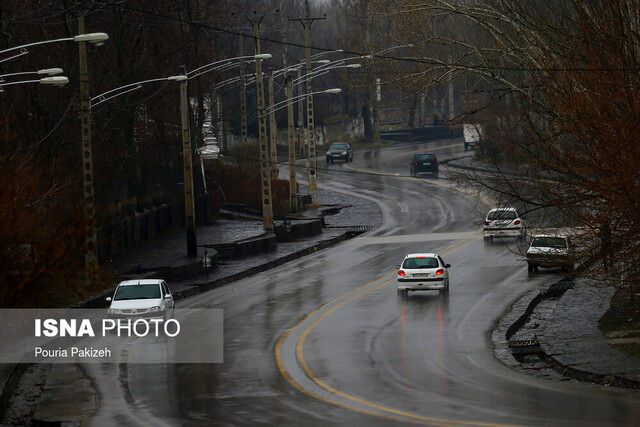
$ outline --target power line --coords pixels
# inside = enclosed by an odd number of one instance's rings
[[[232,35],[255,39],[254,35],[226,28],[216,26],[206,23],[189,20],[148,10],[132,7],[127,4],[123,4],[124,8],[131,11],[148,15],[184,24],[192,25],[215,31]],[[464,67],[469,69],[511,71],[530,71],[545,72],[549,71],[582,72],[603,72],[626,71],[624,68],[591,68],[577,67],[571,68],[513,67],[503,66],[465,65]],[[446,63],[439,61],[425,59],[372,54],[351,50],[343,50],[343,53],[358,56],[371,56],[382,59],[401,62],[405,62],[432,65],[460,67],[460,64]],[[289,42],[267,37],[261,37],[261,40],[276,44],[302,48],[306,48],[305,44],[293,42]],[[336,47],[331,48],[309,45],[310,49],[327,52],[336,50]]]

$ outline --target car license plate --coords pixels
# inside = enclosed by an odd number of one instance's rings
[[[431,165],[431,162],[423,162],[423,165]]]
[[[429,273],[418,273],[416,274],[411,275],[414,277],[429,277]]]

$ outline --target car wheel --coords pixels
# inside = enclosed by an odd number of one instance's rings
[[[444,289],[439,290],[440,295],[447,295],[449,292],[449,282],[447,279]]]
[[[433,177],[438,177],[438,170],[435,170],[433,173]]]
[[[400,298],[406,298],[408,295],[408,291],[406,290],[402,290],[398,289],[397,292],[397,296]]]
[[[410,171],[410,175],[415,177],[416,175],[416,173],[414,169],[411,169]]]
[[[535,269],[535,268],[534,264],[533,264],[529,262],[528,263],[528,273],[530,274],[534,273]]]
[[[484,237],[483,240],[485,244],[489,244],[492,243],[493,239],[494,238],[490,236],[488,237]]]

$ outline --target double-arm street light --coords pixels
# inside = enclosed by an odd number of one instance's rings
[[[97,280],[99,276],[97,237],[97,232],[95,224],[95,208],[91,133],[90,114],[89,79],[86,50],[86,44],[101,45],[109,39],[108,35],[102,32],[92,33],[85,33],[85,27],[84,16],[79,16],[78,21],[78,35],[74,36],[30,43],[6,49],[0,51],[0,55],[17,53],[5,58],[0,59],[0,63],[28,54],[30,48],[42,45],[70,41],[78,43],[79,51],[80,103],[82,162],[85,228],[85,265],[86,279],[88,283]],[[47,82],[56,82],[59,86],[63,81],[59,78],[50,77],[38,80],[44,84],[57,84]],[[55,79],[46,81],[44,79]]]

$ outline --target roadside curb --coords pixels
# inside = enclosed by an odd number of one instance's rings
[[[320,241],[313,245],[260,265],[251,268],[232,275],[228,276],[209,282],[195,285],[187,289],[173,293],[175,300],[179,300],[220,287],[225,285],[251,276],[268,270],[310,254],[312,254],[321,250],[335,245],[343,241],[361,234],[359,230],[353,231],[350,230],[330,239]]]
[[[536,336],[529,345],[537,345],[537,353],[541,360],[562,375],[575,380],[607,386],[611,386],[630,389],[640,390],[640,381],[634,380],[620,375],[612,374],[605,374],[593,372],[577,368],[561,361],[556,357],[548,352],[549,346],[545,341]],[[531,299],[527,305],[523,313],[514,320],[506,329],[504,337],[506,346],[511,350],[513,359],[515,359],[512,343],[510,340],[513,336],[527,321],[536,308],[543,300],[559,296],[562,298],[562,295],[573,286],[567,286],[568,280],[564,279],[554,282],[545,289],[538,292],[532,299],[530,293],[523,295],[516,303],[527,298]],[[493,341],[496,351],[503,350],[498,342]],[[500,358],[499,359],[509,367],[514,367]]]

